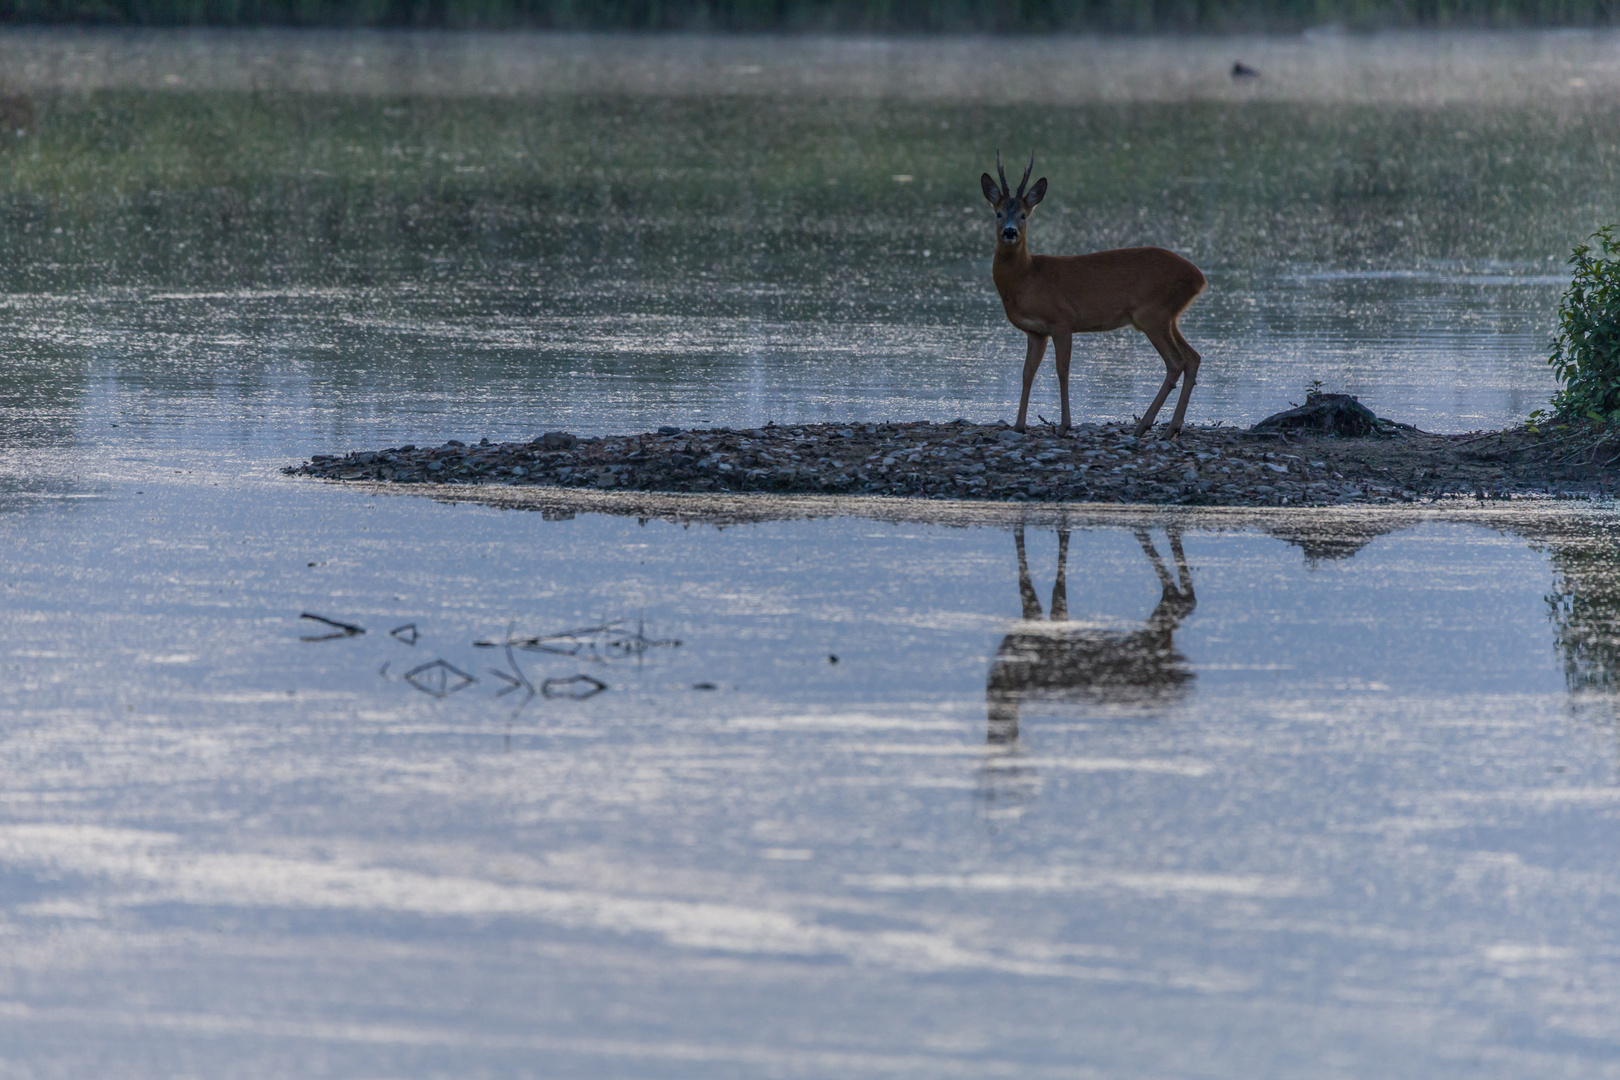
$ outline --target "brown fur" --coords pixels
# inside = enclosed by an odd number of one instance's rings
[[[1154,400],[1136,427],[1137,436],[1147,431],[1179,378],[1186,375],[1170,426],[1170,436],[1179,434],[1201,359],[1179,331],[1178,318],[1206,286],[1206,278],[1190,261],[1165,249],[1153,247],[1121,249],[1076,256],[1033,256],[1028,252],[1025,219],[1044,196],[1047,184],[1043,177],[1028,194],[1013,195],[985,174],[982,178],[985,194],[997,211],[999,222],[1014,222],[1018,238],[1009,242],[998,232],[992,275],[1009,320],[1028,336],[1017,430],[1025,430],[1030,391],[1050,338],[1053,343],[1062,407],[1061,431],[1067,432],[1071,425],[1068,384],[1073,335],[1133,326],[1145,334],[1164,360],[1168,374]]]

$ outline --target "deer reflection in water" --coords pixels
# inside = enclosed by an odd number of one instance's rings
[[[1180,529],[1171,525],[1166,532],[1177,575],[1172,577],[1146,529],[1135,529],[1135,536],[1161,583],[1161,598],[1141,629],[1130,631],[1103,630],[1069,622],[1066,588],[1066,567],[1070,530],[1059,528],[1057,568],[1048,621],[1043,622],[1040,602],[1031,580],[1022,525],[1014,528],[1024,625],[1002,639],[987,680],[988,742],[1005,745],[1016,743],[1021,706],[1028,700],[1080,703],[1143,705],[1168,704],[1185,694],[1194,675],[1172,641],[1174,632],[1197,605]]]

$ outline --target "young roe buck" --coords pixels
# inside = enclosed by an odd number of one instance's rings
[[[1034,155],[1015,193],[1009,187],[997,152],[998,185],[987,172],[981,176],[982,191],[995,210],[998,232],[993,265],[994,281],[1009,320],[1029,337],[1016,430],[1024,432],[1032,384],[1051,338],[1061,396],[1061,433],[1067,433],[1071,426],[1068,385],[1073,333],[1108,331],[1130,325],[1143,332],[1164,360],[1168,373],[1154,400],[1135,428],[1137,437],[1148,431],[1179,377],[1186,376],[1170,425],[1170,437],[1179,434],[1201,359],[1179,330],[1178,318],[1206,287],[1206,278],[1191,262],[1165,249],[1154,247],[1121,249],[1076,256],[1032,256],[1027,249],[1027,218],[1046,193],[1048,181],[1043,177],[1026,193]]]

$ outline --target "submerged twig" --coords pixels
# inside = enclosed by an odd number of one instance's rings
[[[476,678],[442,659],[438,659],[418,666],[405,674],[403,679],[415,688],[436,698],[442,699],[477,682]]]
[[[642,623],[634,631],[620,630],[622,619],[610,622],[543,635],[514,638],[509,633],[502,642],[485,639],[474,642],[475,647],[492,648],[498,646],[568,656],[582,656],[599,660],[639,655],[654,647],[677,647],[682,643],[677,639],[655,639],[646,637]]]
[[[490,672],[509,684],[497,693],[498,698],[521,688],[525,691],[524,701],[518,707],[519,712],[536,694],[536,689],[516,661],[511,642],[512,624],[508,623],[507,642],[504,652],[512,674],[490,667]],[[516,712],[512,715],[515,719]]]
[[[335,628],[335,632],[321,635],[302,635],[300,640],[310,642],[330,640],[355,636],[366,633],[364,628],[357,625],[332,619],[312,613],[305,612],[300,614],[299,618],[321,623]]]
[[[564,697],[576,700],[584,700],[608,689],[606,684],[586,674],[578,674],[571,677],[546,679],[541,684],[540,693],[547,698]]]

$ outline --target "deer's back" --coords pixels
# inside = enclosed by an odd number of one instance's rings
[[[1091,289],[1109,289],[1133,300],[1149,298],[1169,300],[1173,296],[1184,305],[1204,290],[1207,280],[1200,270],[1187,259],[1166,249],[1155,247],[1141,247],[1110,250],[1071,256],[1033,256],[1037,274],[1046,275]]]
[[[1201,271],[1186,258],[1159,247],[1117,249],[1072,256],[1032,256],[1031,287],[1058,309],[1051,312],[1051,322],[1076,331],[1111,329],[1128,324],[1147,311],[1178,316],[1204,289],[1207,283]]]

